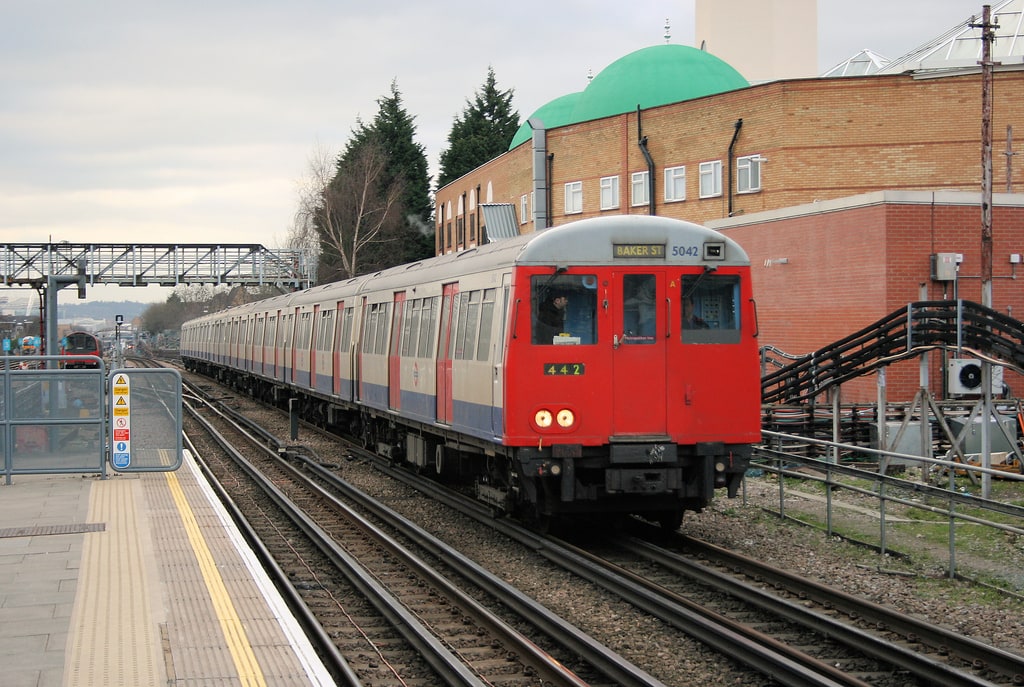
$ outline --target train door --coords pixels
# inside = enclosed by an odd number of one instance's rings
[[[314,304],[311,319],[306,350],[309,356],[308,369],[309,374],[308,383],[309,388],[317,389],[317,367],[319,330],[323,325],[320,319],[320,304]]]
[[[390,336],[388,386],[389,384],[389,408],[398,411],[401,407],[401,358],[400,339],[403,323],[405,292],[395,293],[394,300],[394,315],[392,319]]]
[[[350,401],[353,397],[353,374],[351,342],[352,320],[354,312],[352,308],[345,309],[344,301],[339,301],[336,306],[335,321],[335,336],[333,348],[333,390],[335,394]]]
[[[613,306],[613,324],[612,387],[610,395],[612,399],[612,433],[617,436],[632,435],[664,435],[668,433],[667,412],[667,364],[670,321],[667,315],[670,306],[664,271],[654,271],[643,273],[613,273],[613,279],[617,292],[623,295],[619,303]]]
[[[444,284],[441,312],[441,323],[439,334],[436,373],[436,417],[439,422],[450,424],[453,418],[452,376],[451,344],[453,336],[452,328],[453,316],[458,300],[458,283]]]
[[[492,430],[497,437],[504,433],[504,407],[505,347],[506,329],[509,318],[509,299],[511,288],[511,274],[505,272],[502,276],[502,288],[498,295],[499,301],[495,308],[500,310],[498,317],[500,321],[496,326],[497,337],[493,340],[494,352],[492,358],[494,362],[492,384],[492,393],[491,412]]]

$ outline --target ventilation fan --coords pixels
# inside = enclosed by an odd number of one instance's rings
[[[950,359],[948,367],[948,393],[953,394],[983,394],[982,379],[982,365],[980,361],[972,359]],[[1003,368],[994,364],[991,368],[992,384],[992,394],[1002,393],[1002,376]]]

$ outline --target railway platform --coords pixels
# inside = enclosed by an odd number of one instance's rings
[[[0,484],[0,663],[5,687],[82,687],[204,685],[333,685],[332,679],[188,453],[182,467],[175,472],[98,475],[66,474],[16,475],[10,485]]]

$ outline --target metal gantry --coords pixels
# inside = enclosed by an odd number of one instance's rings
[[[316,280],[316,262],[303,250],[270,250],[259,244],[146,244],[72,243],[63,241],[58,243],[30,244],[0,243],[0,279],[7,285],[45,286],[49,277],[84,278],[84,285],[115,284],[123,286],[140,286],[155,285],[167,287],[192,284],[259,286],[270,285],[293,289],[309,288]]]

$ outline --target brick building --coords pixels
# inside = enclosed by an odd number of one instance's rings
[[[953,298],[952,283],[931,280],[931,254],[949,252],[965,256],[956,286],[959,297],[980,302],[981,173],[981,72],[974,68],[853,77],[779,80],[752,86],[715,56],[684,46],[664,45],[633,52],[602,71],[583,92],[566,96],[540,108],[519,131],[508,152],[437,191],[437,252],[457,251],[511,232],[523,233],[603,214],[654,214],[699,222],[727,233],[745,247],[758,269],[754,276],[762,343],[796,354],[807,353],[844,336],[915,300]],[[993,219],[993,308],[1019,318],[1024,311],[1024,297],[1011,256],[1024,253],[1024,195],[1009,192],[995,195]],[[993,190],[1006,191],[1011,173],[1008,132],[1024,126],[1024,71],[1019,62],[995,68],[991,130],[995,133]],[[905,363],[889,372],[889,399],[909,398],[918,386],[917,364]],[[843,388],[844,400],[874,400],[874,381],[865,379]],[[936,366],[931,385],[935,394],[943,392],[941,369]],[[1024,387],[1012,374],[1010,386]]]

